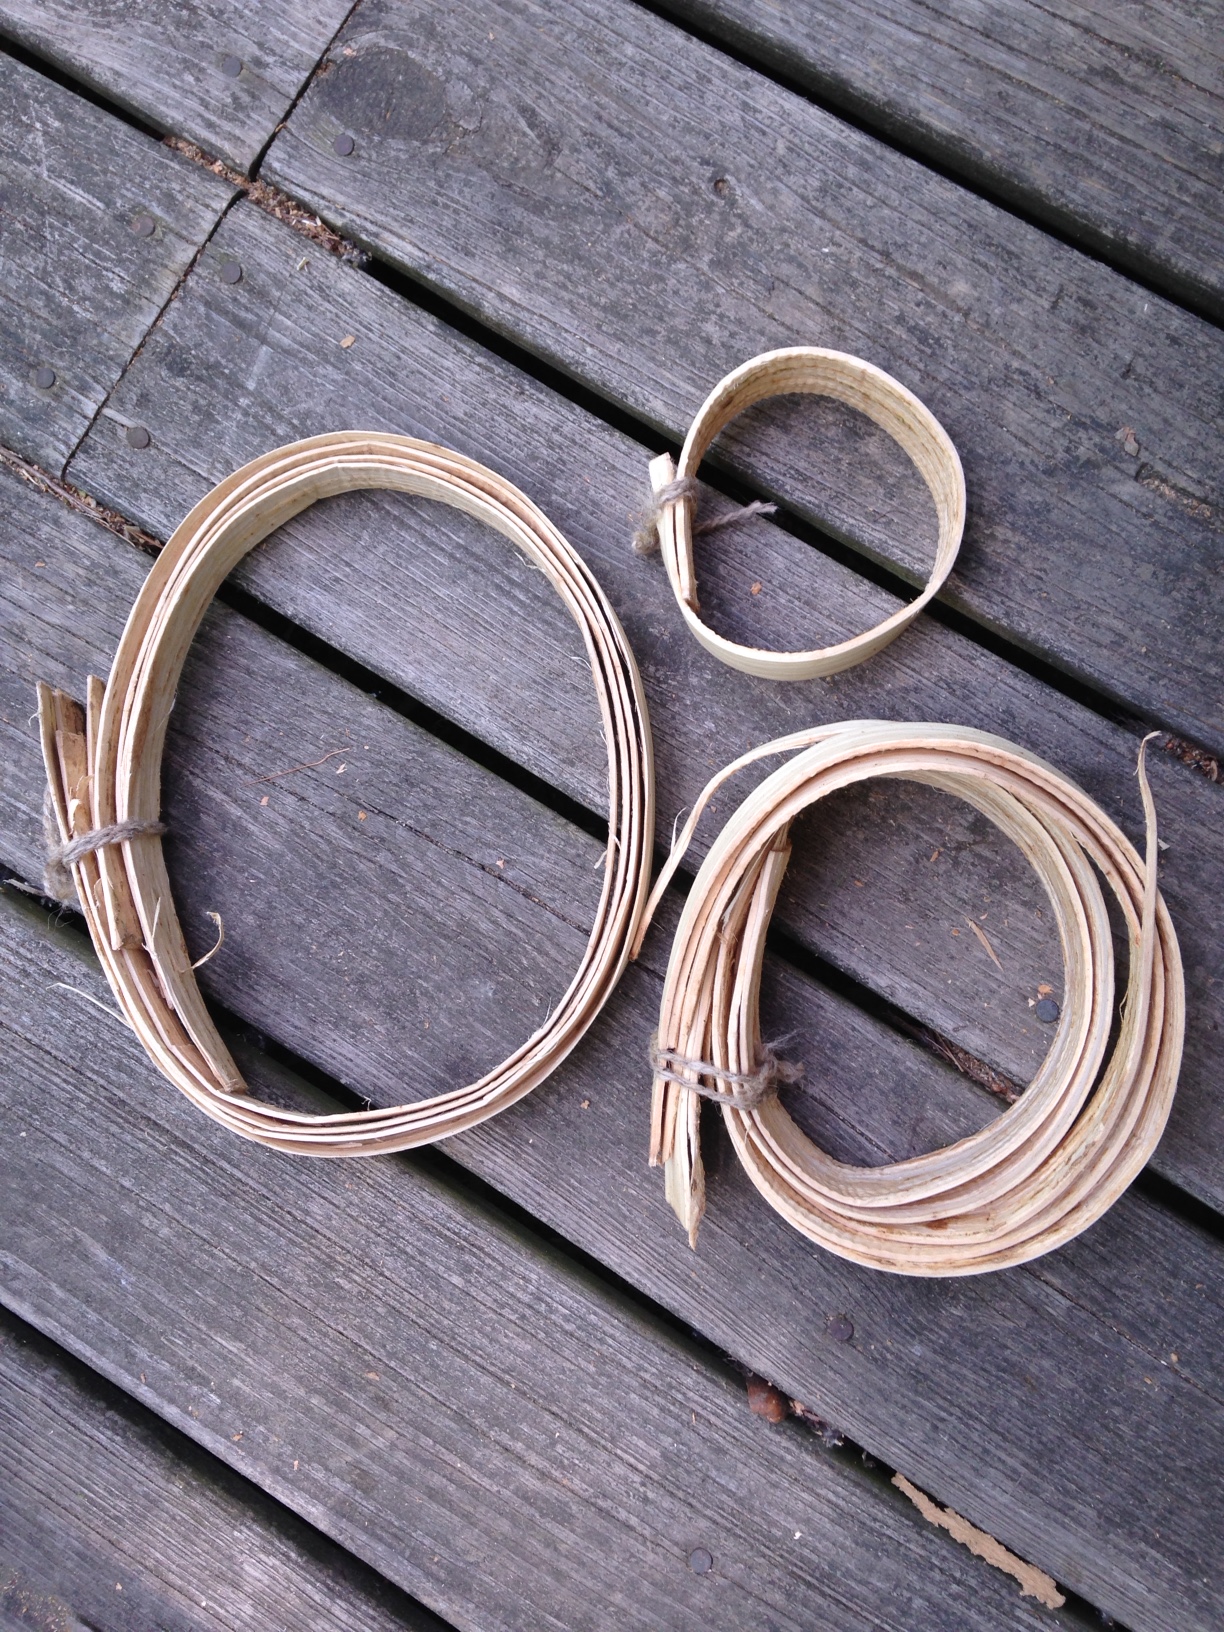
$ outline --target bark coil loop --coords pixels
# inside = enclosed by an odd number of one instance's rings
[[[955,562],[964,530],[966,499],[963,472],[954,443],[929,409],[903,385],[875,365],[850,355],[815,347],[793,347],[766,353],[751,359],[726,376],[708,396],[687,434],[677,466],[666,453],[650,462],[650,477],[657,502],[651,516],[673,592],[688,628],[701,645],[724,664],[754,675],[780,680],[801,680],[833,674],[867,659],[884,648],[911,623],[943,587]],[[695,497],[695,477],[708,448],[722,429],[743,411],[768,397],[794,393],[823,395],[843,402],[874,420],[908,454],[932,495],[938,519],[938,538],[931,574],[920,595],[871,629],[830,647],[800,652],[772,652],[734,642],[713,631],[700,617],[693,553]],[[644,552],[640,538],[634,548]]]
[[[653,1052],[651,1162],[665,1165],[668,1197],[694,1244],[705,1201],[699,1138],[700,1096],[721,1097],[724,1122],[746,1172],[770,1205],[807,1237],[844,1258],[878,1269],[919,1276],[965,1275],[1021,1263],[1068,1241],[1106,1211],[1146,1163],[1164,1129],[1176,1085],[1184,1031],[1184,982],[1176,936],[1156,884],[1156,820],[1140,749],[1138,773],[1147,825],[1146,857],[1086,794],[1041,759],[995,736],[963,726],[854,720],[797,733],[747,753],[715,777],[701,796],[656,885],[647,919],[689,843],[703,807],[722,782],[753,760],[776,754],[793,755],[749,794],[721,830],[696,876],[673,940]],[[1065,967],[1064,1001],[1050,1050],[1022,1098],[987,1128],[944,1149],[880,1167],[861,1168],[834,1160],[801,1133],[774,1090],[754,1105],[737,1104],[735,1091],[763,1062],[758,1005],[765,937],[789,855],[789,829],[801,811],[835,790],[877,776],[917,781],[964,798],[1018,845],[1034,868],[1053,906]],[[1103,875],[1126,920],[1130,971],[1114,1046],[1114,953],[1105,899],[1094,867]]]
[[[39,685],[39,717],[55,823],[95,947],[122,1011],[157,1067],[199,1107],[234,1132],[282,1150],[320,1156],[363,1155],[404,1149],[452,1136],[516,1102],[547,1077],[579,1042],[613,990],[624,968],[647,896],[653,837],[653,768],[647,709],[637,666],[620,623],[588,567],[539,509],[513,485],[471,459],[429,443],[390,434],[343,432],[299,441],[255,459],[219,484],[186,517],[152,567],[123,632],[107,684],[89,677],[85,711],[64,694]],[[498,530],[547,576],[583,634],[608,752],[610,836],[596,921],[577,973],[547,1022],[495,1069],[469,1085],[408,1105],[328,1115],[301,1114],[251,1097],[198,990],[171,894],[158,828],[161,763],[169,713],[190,642],[222,579],[267,535],[320,498],[364,487],[393,489],[451,504]]]

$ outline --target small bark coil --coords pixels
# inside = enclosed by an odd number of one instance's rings
[[[650,477],[656,500],[651,516],[668,577],[684,621],[700,644],[722,662],[747,673],[777,680],[801,680],[834,674],[877,654],[908,626],[943,587],[955,563],[964,528],[966,503],[964,475],[954,443],[929,409],[912,392],[877,366],[845,353],[813,347],[794,347],[761,354],[732,371],[710,393],[689,429],[677,466],[666,453],[650,462]],[[745,646],[716,633],[701,618],[693,553],[694,535],[704,530],[695,521],[696,474],[710,445],[727,424],[752,405],[773,396],[794,393],[822,395],[839,400],[867,415],[898,443],[917,468],[931,494],[937,514],[938,536],[931,574],[920,594],[873,628],[833,646],[801,652],[777,652]],[[643,553],[641,538],[634,547]]]
[[[542,512],[515,487],[482,465],[444,448],[403,436],[346,431],[296,442],[255,459],[222,482],[192,510],[158,556],[130,614],[107,683],[89,676],[84,710],[64,693],[39,685],[39,718],[54,821],[99,958],[122,1012],[160,1071],[201,1109],[237,1134],[282,1150],[316,1156],[364,1155],[404,1149],[452,1136],[514,1103],[545,1079],[580,1041],[623,973],[648,893],[653,837],[653,766],[647,708],[636,662],[616,615],[584,562]],[[469,1085],[412,1104],[327,1115],[300,1113],[259,1101],[249,1094],[199,992],[174,905],[159,834],[161,761],[169,715],[188,648],[219,585],[241,558],[278,527],[322,497],[362,488],[390,488],[455,506],[499,531],[546,575],[582,633],[597,696],[608,757],[610,838],[595,923],[579,968],[547,1022],[495,1069]]]
[[[1184,980],[1176,936],[1157,886],[1156,818],[1140,749],[1138,775],[1148,829],[1144,856],[1084,792],[1040,758],[1002,739],[964,726],[867,721],[844,722],[797,733],[747,753],[710,781],[658,880],[639,935],[684,853],[707,801],[728,776],[771,754],[792,756],[745,798],[718,835],[698,872],[674,934],[655,1042],[650,1162],[665,1165],[668,1197],[694,1244],[705,1203],[699,1132],[701,1096],[721,1098],[725,1125],[747,1174],[771,1206],[806,1236],[836,1254],[872,1268],[917,1276],[966,1275],[1022,1263],[1072,1239],[1111,1206],[1148,1160],[1165,1126],[1176,1086],[1184,1033]],[[799,1130],[773,1087],[754,1104],[737,1103],[736,1088],[765,1064],[758,1009],[765,936],[789,855],[789,827],[803,810],[833,791],[876,776],[917,781],[968,801],[1017,844],[1034,868],[1051,902],[1065,967],[1064,1002],[1049,1052],[1022,1098],[985,1129],[942,1150],[879,1167],[863,1168],[833,1160]],[[1121,908],[1129,944],[1129,968],[1116,1039],[1111,1046],[1115,972],[1110,924],[1098,870]]]

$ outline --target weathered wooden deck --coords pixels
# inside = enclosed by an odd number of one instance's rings
[[[0,844],[0,872],[25,885],[41,879],[41,778],[32,685],[104,673],[152,550],[214,481],[275,444],[338,427],[389,428],[449,444],[498,468],[540,502],[594,568],[629,632],[646,681],[659,762],[659,833],[734,751],[808,723],[857,716],[965,721],[1046,754],[1137,833],[1136,743],[1153,725],[1164,888],[1187,961],[1189,1034],[1175,1115],[1149,1173],[1082,1239],[1020,1270],[940,1284],[880,1277],[820,1253],[764,1207],[712,1127],[709,1216],[692,1254],[646,1165],[647,1052],[674,907],[577,1055],[529,1100],[436,1152],[360,1163],[305,1163],[241,1143],[161,1082],[120,1024],[77,918],[6,886],[0,905],[0,1624],[53,1628],[657,1628],[934,1632],[1098,1625],[1214,1632],[1224,1623],[1224,1079],[1221,1075],[1224,685],[1223,12],[1218,4],[918,6],[883,0],[783,8],[762,0],[413,0],[112,7],[101,0],[0,0]],[[219,910],[227,940],[201,980],[250,1078],[265,1090],[389,1104],[473,1078],[522,1040],[570,978],[597,896],[605,764],[577,635],[540,575],[454,510],[372,493],[325,501],[250,558],[204,624],[170,728],[165,843],[184,926],[205,951]],[[831,681],[771,686],[713,664],[684,633],[661,569],[627,549],[650,454],[676,443],[709,385],[758,349],[825,343],[871,358],[920,393],[951,432],[967,469],[971,524],[948,596],[882,656]],[[1032,1073],[1047,1040],[1030,1001],[1061,965],[1036,881],[979,816],[930,790],[879,785],[808,818],[776,920],[767,1004],[808,1069],[794,1112],[833,1153],[867,1163],[931,1148],[986,1122]],[[922,577],[934,523],[918,481],[856,417],[810,401],[753,411],[719,445],[717,489],[778,500],[779,516],[706,545],[702,602],[729,634],[788,648],[862,629]],[[919,1513],[893,1472],[1054,1578],[1066,1603],[1050,1608]],[[746,1372],[807,1409],[777,1424],[749,1412]],[[1001,973],[965,926],[987,926]]]

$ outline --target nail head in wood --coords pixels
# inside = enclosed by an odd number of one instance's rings
[[[223,74],[227,77],[236,79],[241,75],[243,68],[243,63],[241,58],[233,54],[228,54],[222,60],[221,66]]]
[[[706,1548],[696,1548],[690,1554],[688,1560],[689,1566],[692,1572],[699,1575],[704,1575],[712,1570],[714,1561],[712,1555]]]
[[[32,380],[35,386],[42,389],[49,389],[56,384],[56,372],[48,366],[44,365],[34,370],[32,374]]]
[[[138,425],[132,425],[126,429],[125,438],[129,446],[135,449],[143,449],[148,448],[151,442],[151,436],[146,427]]]
[[[241,264],[235,260],[228,260],[222,264],[220,276],[223,282],[230,285],[235,285],[242,280],[243,272]]]
[[[136,216],[131,223],[131,230],[137,237],[146,238],[152,236],[155,231],[156,223],[153,217],[147,213]]]
[[[351,156],[355,148],[355,141],[351,134],[341,132],[333,141],[333,150],[340,157]]]

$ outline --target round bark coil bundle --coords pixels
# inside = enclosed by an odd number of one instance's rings
[[[675,597],[688,628],[703,647],[729,666],[758,676],[780,680],[801,680],[834,674],[876,654],[905,629],[942,588],[956,560],[964,528],[966,504],[964,476],[955,446],[934,415],[913,393],[881,369],[849,354],[813,347],[794,347],[766,353],[746,362],[724,378],[708,396],[687,434],[678,466],[665,454],[650,462],[650,477],[656,497],[655,523],[662,556]],[[871,629],[833,646],[801,652],[777,652],[750,647],[720,636],[701,619],[693,557],[695,477],[706,452],[718,433],[745,409],[769,397],[795,393],[829,396],[867,415],[898,443],[916,467],[933,498],[938,522],[938,539],[930,577],[919,595]]]
[[[653,768],[648,717],[638,669],[617,617],[584,562],[537,507],[509,482],[457,453],[405,436],[344,432],[307,439],[270,452],[225,479],[190,512],[156,560],[126,624],[107,685],[90,676],[84,713],[66,694],[39,687],[40,724],[61,863],[69,865],[97,952],[122,1011],[157,1067],[199,1107],[236,1133],[282,1150],[320,1156],[363,1155],[404,1149],[454,1135],[516,1102],[547,1077],[582,1038],[622,974],[646,899],[653,842]],[[595,687],[608,757],[610,838],[595,923],[577,973],[544,1026],[478,1082],[407,1105],[327,1115],[301,1114],[251,1097],[202,999],[175,911],[159,835],[161,761],[170,710],[190,643],[218,587],[239,560],[278,527],[323,497],[363,488],[393,489],[455,506],[500,532],[546,575],[581,631]]]
[[[705,803],[726,778],[753,760],[778,753],[794,755],[742,801],[711,847],[687,898],[671,950],[655,1045],[651,1161],[665,1163],[668,1197],[694,1243],[705,1203],[698,1127],[701,1097],[720,1099],[726,1126],[744,1168],[768,1202],[806,1236],[839,1255],[873,1268],[920,1276],[966,1275],[1024,1262],[1072,1238],[1110,1207],[1144,1165],[1164,1130],[1176,1085],[1184,1030],[1184,983],[1176,936],[1156,884],[1157,828],[1141,750],[1138,771],[1147,826],[1145,857],[1089,797],[1041,759],[997,737],[961,726],[855,721],[797,733],[744,755],[707,785],[656,887],[652,908],[686,849]],[[917,781],[965,799],[1017,844],[1032,865],[1051,902],[1065,966],[1064,1000],[1052,1045],[1024,1096],[985,1129],[942,1150],[871,1169],[837,1162],[802,1134],[777,1095],[789,1075],[762,1047],[758,1008],[765,935],[788,860],[790,825],[802,811],[834,790],[877,776]],[[1114,955],[1100,871],[1127,926],[1130,966],[1114,1042]]]

